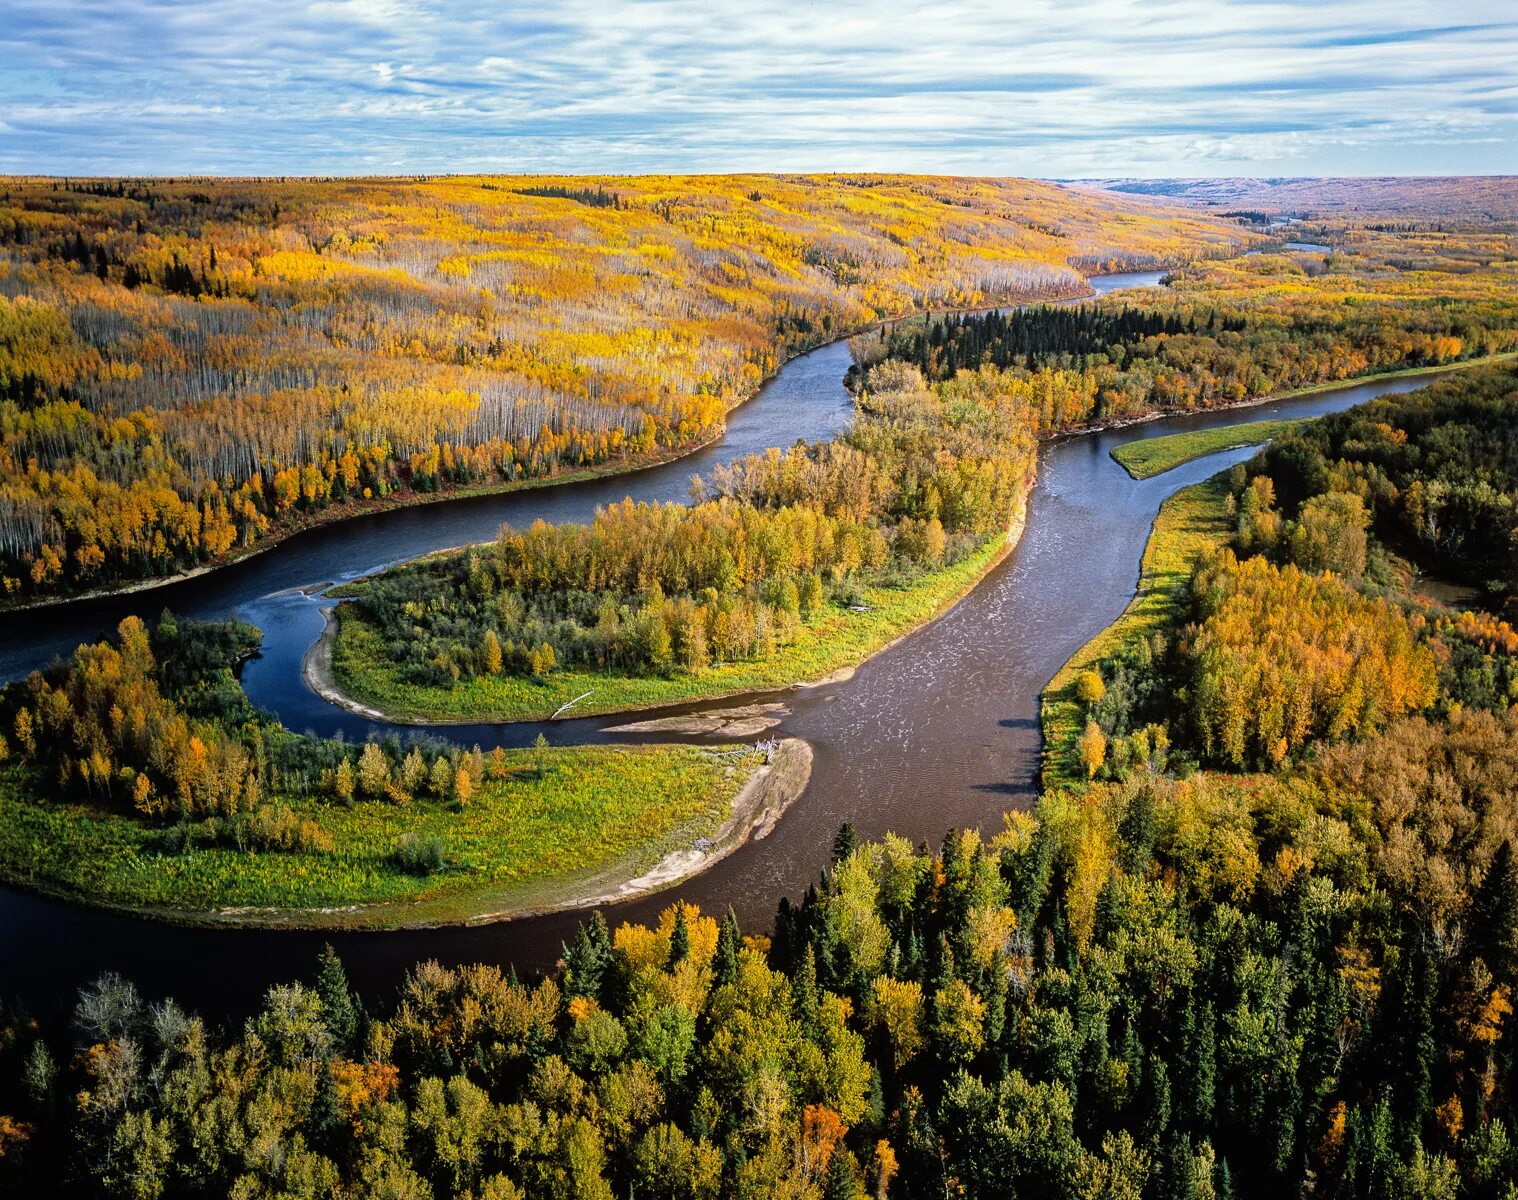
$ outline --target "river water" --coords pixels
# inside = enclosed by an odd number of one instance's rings
[[[1179,417],[1053,441],[1043,447],[1025,533],[1017,549],[952,611],[863,665],[846,684],[774,695],[790,709],[778,732],[806,738],[815,749],[812,783],[767,839],[751,844],[677,888],[608,911],[611,921],[648,919],[678,896],[717,910],[731,904],[750,931],[764,931],[781,894],[798,895],[827,863],[833,834],[846,819],[867,839],[888,831],[935,842],[949,827],[997,828],[1001,813],[1031,802],[1038,769],[1038,693],[1066,658],[1120,613],[1133,593],[1150,524],[1167,495],[1253,453],[1248,448],[1210,456],[1144,482],[1134,482],[1109,456],[1118,444],[1180,431],[1223,427],[1276,417],[1320,415],[1428,382],[1414,379],[1346,386],[1297,400]],[[622,499],[685,500],[691,475],[768,447],[833,437],[847,422],[851,402],[841,383],[850,355],[841,342],[793,359],[752,401],[732,413],[722,441],[676,463],[618,478],[395,510],[316,529],[232,567],[156,590],[71,604],[13,617],[0,632],[0,678],[14,678],[103,633],[130,612],[152,617],[164,608],[202,618],[237,616],[264,629],[264,652],[244,668],[245,688],[293,729],[361,739],[379,727],[325,703],[303,686],[300,661],[324,625],[320,588],[438,548],[491,539],[502,522],[585,520],[597,506]],[[209,1015],[246,1013],[267,984],[306,974],[323,941],[335,944],[360,989],[384,996],[419,958],[546,967],[584,914],[563,914],[469,928],[344,934],[188,928],[96,911],[0,887],[0,996],[49,1010],[105,969],[129,975],[149,995],[171,995]],[[543,732],[555,743],[605,740],[614,717],[552,723],[450,727],[447,734],[466,744],[521,746]],[[1093,279],[1097,292],[1158,284],[1158,272]]]

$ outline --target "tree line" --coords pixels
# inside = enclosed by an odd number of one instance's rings
[[[1080,306],[936,318],[853,340],[856,387],[862,371],[885,358],[911,363],[945,387],[971,394],[994,392],[1026,406],[1031,427],[1040,435],[1090,423],[1219,406],[1384,371],[1433,366],[1511,350],[1518,345],[1512,271],[1504,256],[1513,251],[1512,235],[1499,230],[1470,230],[1449,237],[1421,231],[1390,235],[1359,225],[1336,233],[1342,247],[1325,266],[1308,256],[1265,255],[1193,264],[1168,274],[1165,287]]]
[[[915,364],[929,380],[951,379],[960,370],[975,370],[985,365],[1001,368],[1018,365],[1031,372],[1062,357],[1084,361],[1092,354],[1106,355],[1112,348],[1149,339],[1203,333],[1244,331],[1243,316],[1220,316],[1214,308],[1202,322],[1197,315],[1123,305],[1115,308],[1083,304],[1063,306],[1036,305],[1009,311],[995,310],[981,314],[947,314],[880,328],[878,354]]]

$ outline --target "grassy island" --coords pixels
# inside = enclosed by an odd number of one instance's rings
[[[1292,419],[1280,419],[1222,428],[1180,433],[1127,443],[1111,451],[1111,457],[1136,480],[1143,480],[1168,471],[1195,459],[1211,454],[1270,441],[1300,422]]]
[[[1015,533],[983,540],[957,562],[907,579],[860,587],[847,604],[832,603],[796,628],[794,639],[765,661],[722,662],[698,669],[674,668],[662,674],[631,674],[605,669],[568,669],[539,674],[485,674],[445,683],[418,683],[408,679],[403,668],[385,654],[382,634],[357,605],[342,604],[307,664],[307,679],[325,696],[346,706],[420,724],[548,718],[564,707],[566,715],[582,716],[637,710],[737,694],[781,689],[840,676],[953,605],[1005,556],[1015,542]]]
[[[465,807],[429,799],[400,807],[385,801],[292,804],[285,809],[296,828],[310,823],[319,831],[285,849],[243,847],[205,826],[164,826],[96,804],[47,802],[37,774],[12,768],[0,776],[0,872],[7,881],[104,906],[152,911],[178,919],[254,924],[387,926],[449,923],[564,906],[615,891],[615,878],[632,880],[654,869],[666,854],[689,849],[697,838],[716,835],[763,756],[744,748],[656,747],[588,747],[506,752],[503,778],[487,781]]]
[[[386,927],[475,921],[603,901],[661,887],[702,869],[775,816],[804,786],[810,759],[802,743],[784,742],[769,755],[743,746],[536,747],[487,753],[424,739],[353,745],[294,735],[247,703],[230,665],[257,643],[257,632],[245,626],[164,622],[151,631],[133,617],[114,642],[82,647],[70,663],[0,693],[5,738],[0,773],[0,879],[48,894],[188,922],[301,926]],[[58,736],[65,720],[76,736]]]

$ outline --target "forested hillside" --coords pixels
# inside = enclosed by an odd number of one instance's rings
[[[1029,182],[897,177],[748,177],[570,179],[486,178],[321,181],[0,179],[0,598],[15,602],[160,575],[211,562],[332,511],[460,485],[500,486],[566,471],[635,462],[700,443],[789,354],[896,312],[1080,295],[1085,271],[1176,264],[1237,249],[1250,237],[1237,223]]]
[[[1518,1189],[1518,1083],[1512,1010],[1518,979],[1518,638],[1501,614],[1513,595],[1518,377],[1498,364],[1294,428],[1204,492],[1216,545],[1175,582],[1169,617],[1119,642],[1071,685],[1086,729],[1031,811],[1011,814],[995,832],[950,831],[936,850],[893,836],[862,846],[845,826],[828,872],[759,931],[678,903],[651,928],[589,920],[544,978],[419,963],[393,1002],[362,1005],[332,955],[268,995],[244,1027],[219,1030],[110,976],[85,990],[69,1027],[43,1030],[12,1012],[0,1037],[0,1180],[89,1197],[791,1197],[821,1200],[955,1196],[1146,1200],[1317,1195],[1373,1200],[1489,1200]],[[976,372],[929,389],[913,366],[887,361],[865,376],[854,443],[746,462],[713,482],[704,507],[608,513],[598,528],[529,531],[437,569],[504,618],[502,595],[600,612],[588,585],[622,596],[641,578],[702,610],[729,575],[761,589],[779,542],[839,554],[863,505],[929,502],[913,446],[925,419],[966,451],[1007,422],[1027,440],[1026,413]],[[151,632],[139,626],[6,696],[18,766],[197,844],[208,834],[258,837],[259,738],[274,734],[240,709],[224,664],[244,644],[236,629],[187,637],[173,623]],[[455,821],[492,785],[489,759],[307,742],[268,758],[288,788],[303,778],[319,834],[367,795],[407,813],[446,802]],[[1427,574],[1475,589],[1476,608],[1449,608],[1420,590]],[[217,768],[189,790],[209,803],[185,805],[178,780],[197,765]],[[409,842],[391,872],[437,869]],[[914,507],[895,520],[928,536],[933,520]],[[300,854],[277,841],[247,858]]]
[[[915,318],[854,340],[855,423],[836,442],[751,457],[705,481],[695,509],[626,504],[601,512],[590,526],[505,530],[496,544],[393,569],[348,590],[333,657],[337,688],[364,706],[413,718],[468,719],[546,716],[572,700],[603,711],[817,679],[839,665],[803,646],[807,630],[829,618],[831,639],[866,626],[888,592],[971,561],[1018,513],[1033,466],[1033,438],[1088,423],[1221,405],[1369,373],[1444,365],[1518,349],[1518,278],[1509,237],[1476,229],[1451,236],[1360,230],[1344,252],[1266,254],[1200,264],[1172,273],[1171,286],[1100,303]],[[762,677],[735,667],[772,664]]]

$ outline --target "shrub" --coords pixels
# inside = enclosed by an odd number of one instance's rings
[[[390,864],[409,874],[425,876],[438,872],[447,866],[444,842],[436,836],[420,836],[408,834],[400,839],[390,856]]]

